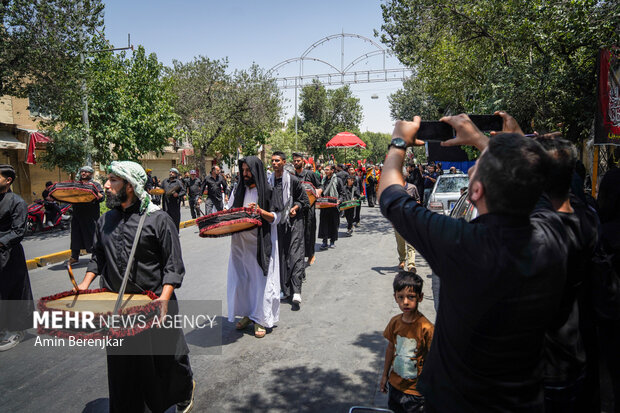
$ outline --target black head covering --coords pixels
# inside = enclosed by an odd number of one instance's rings
[[[14,181],[16,177],[16,173],[14,167],[8,164],[0,164],[0,174],[6,178],[12,178],[12,181]]]
[[[242,175],[242,164],[247,164],[254,178],[258,194],[258,206],[262,209],[268,211],[272,211],[272,191],[267,179],[262,161],[258,157],[250,156],[239,160],[238,164],[240,173],[234,196],[233,208],[238,208],[243,207],[245,191],[246,190],[245,181]],[[272,250],[271,237],[271,224],[263,219],[263,223],[258,229],[257,261],[263,270],[264,275],[267,276],[269,268],[269,262]]]

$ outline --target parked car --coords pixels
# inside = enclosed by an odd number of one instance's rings
[[[427,206],[429,210],[442,214],[449,215],[452,210],[461,196],[461,188],[468,188],[469,178],[467,174],[445,174],[438,177],[430,196]]]
[[[459,199],[452,210],[450,216],[454,218],[462,218],[468,222],[474,219],[478,216],[478,212],[476,208],[467,198],[467,191],[464,191],[463,195]]]

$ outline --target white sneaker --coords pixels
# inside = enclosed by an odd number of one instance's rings
[[[17,346],[23,339],[25,335],[23,331],[18,331],[16,332],[7,332],[5,336],[0,343],[0,351],[6,351],[11,349]]]
[[[296,304],[300,304],[302,300],[301,297],[302,296],[298,293],[294,293],[293,297],[292,302]]]

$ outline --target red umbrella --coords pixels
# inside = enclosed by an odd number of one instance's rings
[[[360,138],[353,134],[345,131],[337,134],[326,144],[326,148],[342,148],[357,147],[366,148],[366,145]]]

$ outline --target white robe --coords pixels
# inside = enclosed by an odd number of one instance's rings
[[[266,277],[257,260],[257,229],[237,233],[232,235],[231,250],[228,267],[227,290],[228,314],[228,321],[235,322],[235,316],[247,316],[253,321],[265,327],[272,327],[279,321],[280,299],[280,282],[277,232],[277,226],[281,215],[275,212],[276,217],[271,225],[271,232],[272,252],[270,257],[268,274]],[[257,203],[258,194],[256,188],[246,188],[243,205],[247,206],[251,203]],[[234,200],[234,193],[229,200],[228,208],[232,207]]]

